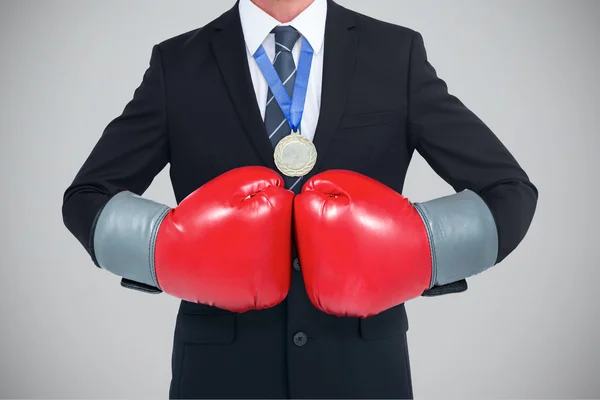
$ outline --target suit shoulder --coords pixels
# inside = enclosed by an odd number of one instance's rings
[[[190,42],[198,42],[207,41],[209,37],[208,33],[212,31],[210,27],[212,23],[208,23],[210,24],[177,35],[166,39],[158,43],[158,47],[162,50],[161,51],[170,53],[179,49],[185,48]]]
[[[377,19],[373,17],[354,11],[348,10],[349,12],[353,14],[358,28],[365,33],[376,35],[391,35],[398,38],[409,40],[413,38],[418,32],[412,28]]]
[[[196,45],[204,43],[208,43],[217,26],[221,25],[231,19],[231,10],[203,26],[197,28],[166,39],[157,44],[161,51],[172,54],[179,52],[189,47],[192,43]]]
[[[194,29],[177,35],[166,39],[157,44],[162,48],[176,47],[181,45],[187,42],[192,38],[202,33],[205,27],[201,27]]]

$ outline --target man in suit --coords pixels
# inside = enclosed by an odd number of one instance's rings
[[[182,299],[175,328],[170,398],[413,398],[406,334],[408,323],[403,301],[419,295],[439,295],[467,290],[465,279],[499,263],[518,246],[532,223],[538,192],[522,168],[489,128],[453,95],[428,61],[422,36],[411,29],[379,21],[341,7],[332,0],[239,0],[234,7],[207,25],[155,45],[143,80],[120,116],[111,121],[64,195],[63,221],[99,267],[122,277],[123,287],[151,293],[164,292]],[[417,151],[457,193],[417,207],[419,213],[397,215],[395,210],[411,206],[400,195],[413,152]],[[335,186],[352,201],[360,198],[360,215],[348,214],[343,222],[362,238],[357,242],[326,230],[337,221],[332,214],[317,214],[299,190],[318,192],[323,185]],[[300,176],[285,176],[274,160],[274,148],[295,130],[313,146],[318,158],[310,171]],[[380,280],[382,302],[375,306],[365,288],[344,286],[346,274],[357,274],[368,254],[373,255],[372,271],[382,262],[393,266]],[[156,175],[167,165],[178,205],[175,212],[142,196]],[[292,100],[302,78],[305,85],[302,112],[295,121],[275,83],[281,83]],[[377,232],[376,241],[391,246],[376,249],[364,215],[403,222]],[[314,272],[333,267],[341,285],[323,289]],[[408,243],[420,234],[428,256],[418,271],[411,269],[418,248]],[[420,233],[401,231],[408,217]],[[428,284],[401,285],[418,279],[398,274],[421,274],[420,280]],[[322,229],[334,242],[313,240]],[[248,205],[247,209],[232,206],[231,196]],[[305,49],[310,49],[309,69],[302,59]],[[344,258],[343,251],[357,256],[360,262]],[[274,69],[264,65],[265,56]]]

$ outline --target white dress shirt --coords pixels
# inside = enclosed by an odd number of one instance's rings
[[[251,77],[261,115],[264,120],[269,87],[253,56],[262,44],[268,56],[272,63],[275,56],[275,41],[274,36],[271,32],[274,27],[289,25],[294,27],[303,36],[307,39],[314,51],[303,115],[300,128],[301,134],[312,141],[316,129],[320,110],[323,67],[324,37],[327,9],[327,0],[315,0],[312,4],[293,20],[288,23],[282,24],[259,8],[250,0],[239,0],[239,10],[242,28],[245,40]],[[294,60],[297,66],[298,64],[302,40],[298,39],[292,51]]]

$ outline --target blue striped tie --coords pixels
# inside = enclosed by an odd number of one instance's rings
[[[292,98],[296,75],[296,66],[291,52],[300,35],[298,31],[290,26],[280,26],[273,29],[272,33],[275,33],[275,55],[273,63],[274,68],[284,85],[290,98]],[[273,96],[270,89],[267,96],[267,104],[265,114],[265,122],[266,130],[274,148],[280,140],[291,133],[291,129],[279,105]],[[300,185],[301,177],[291,177],[283,176],[285,180],[286,188],[291,189],[298,194],[302,186]]]

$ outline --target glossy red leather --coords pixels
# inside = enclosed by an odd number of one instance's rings
[[[308,295],[312,303],[322,311],[333,315],[364,318],[374,315],[419,296],[428,288],[431,280],[431,255],[426,227],[417,211],[405,197],[386,186],[370,178],[352,171],[330,170],[315,176],[306,182],[301,193],[294,200],[294,226],[301,267]]]
[[[160,226],[157,236],[155,254],[156,275],[162,291],[184,300],[209,305],[236,312],[268,308],[279,304],[287,295],[291,283],[292,215],[293,192],[284,189],[284,181],[278,173],[270,169],[256,166],[234,169],[205,184],[187,197],[175,208],[170,211]]]

